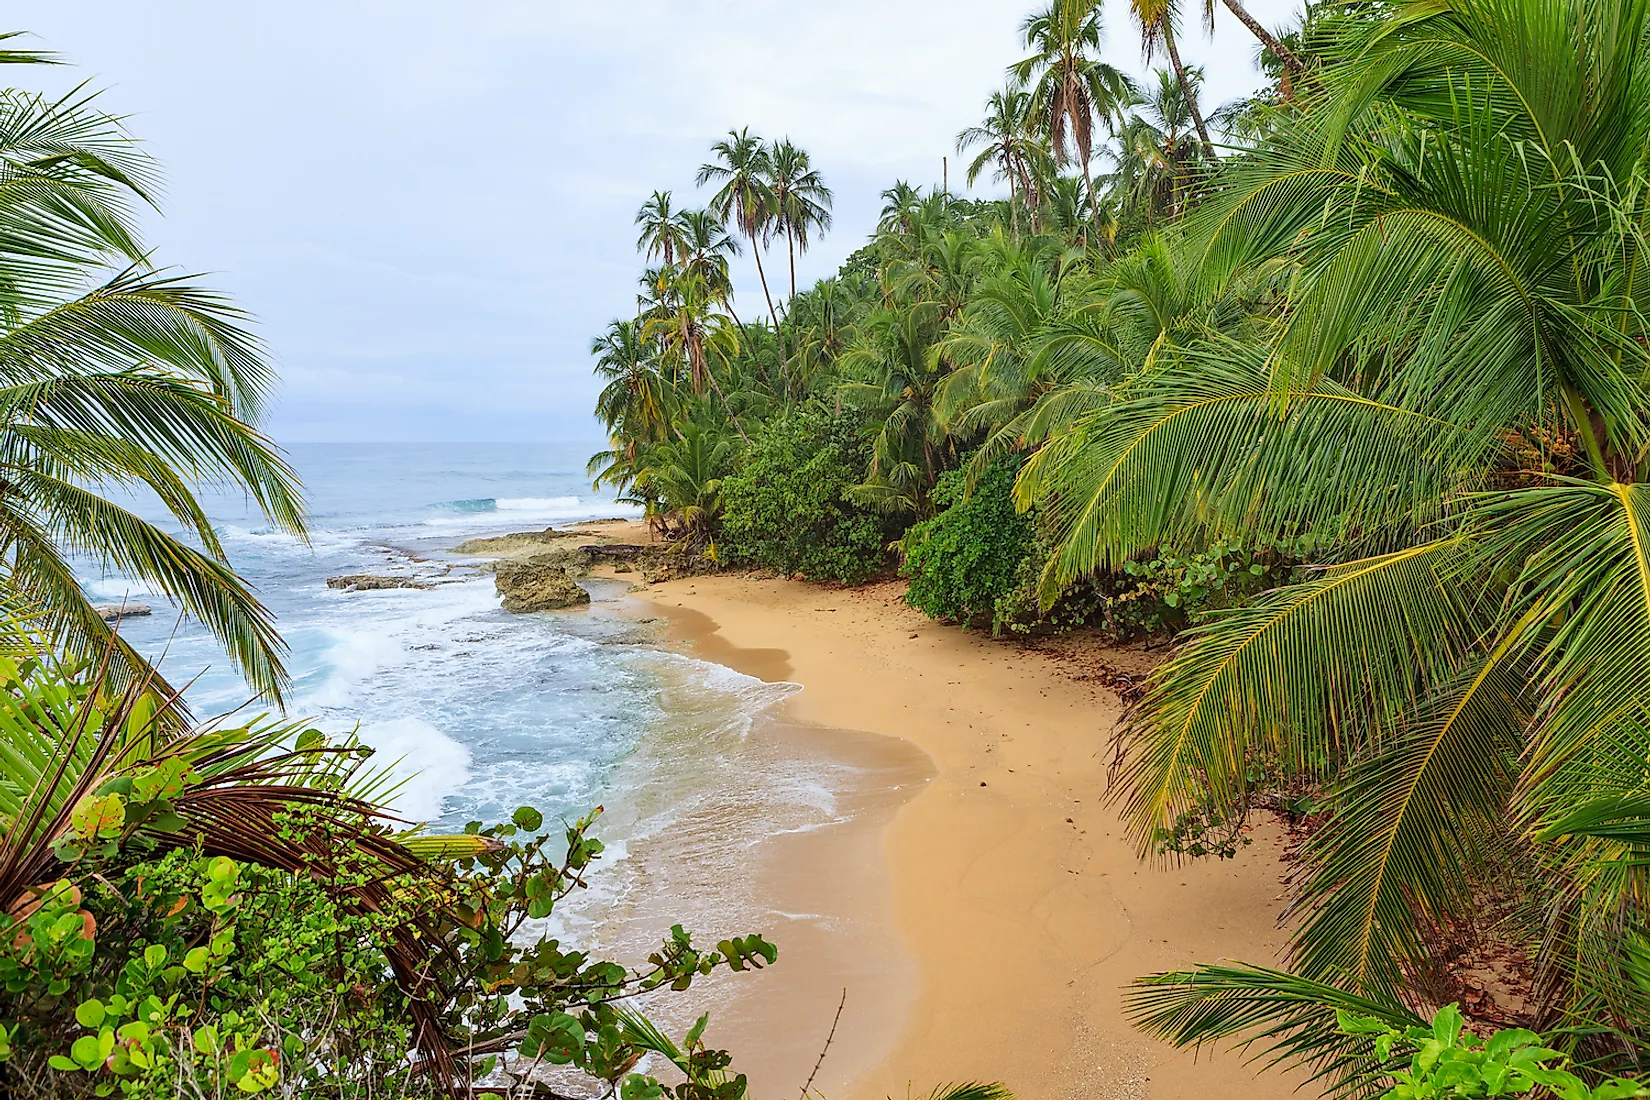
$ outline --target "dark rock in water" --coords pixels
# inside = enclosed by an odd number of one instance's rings
[[[587,605],[590,601],[590,594],[570,577],[565,569],[557,565],[528,562],[500,562],[495,573],[496,590],[503,596],[502,607],[515,614]]]
[[[326,583],[329,588],[350,591],[362,591],[405,588],[425,590],[435,587],[432,583],[414,577],[370,574],[353,574],[328,578]]]
[[[117,622],[122,619],[126,618],[148,616],[152,614],[152,608],[148,605],[138,603],[100,604],[93,609],[107,622]]]

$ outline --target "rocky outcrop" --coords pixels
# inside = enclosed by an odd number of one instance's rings
[[[477,567],[483,572],[495,572],[507,563],[521,564],[546,568],[558,568],[573,578],[588,576],[591,568],[591,560],[581,547],[559,546],[522,556],[511,556],[483,563]]]
[[[361,591],[408,588],[424,590],[436,587],[431,582],[414,577],[391,575],[363,574],[352,574],[328,578],[327,583],[328,588],[350,591]]]
[[[472,555],[485,555],[503,557],[529,555],[565,539],[590,538],[589,532],[559,531],[547,527],[542,531],[519,532],[467,540],[454,548],[453,553]]]
[[[147,616],[152,615],[152,609],[149,605],[137,603],[98,604],[94,609],[99,616],[106,621],[112,623],[127,618]]]
[[[627,543],[581,545],[578,549],[590,559],[600,561],[633,561],[651,548],[643,545]]]
[[[572,579],[562,567],[549,564],[537,564],[530,561],[504,561],[497,564],[495,575],[496,589],[503,597],[502,606],[507,612],[522,613],[560,609],[589,604],[590,594]]]

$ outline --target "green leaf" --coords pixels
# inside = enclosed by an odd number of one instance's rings
[[[74,1013],[76,1021],[84,1027],[95,1029],[101,1026],[106,1016],[105,1006],[95,998],[78,1004]]]

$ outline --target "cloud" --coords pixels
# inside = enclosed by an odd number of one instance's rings
[[[820,6],[757,0],[611,0],[607,3],[396,0],[180,0],[147,7],[105,0],[19,0],[10,16],[78,65],[73,71],[13,70],[12,80],[62,87],[89,74],[161,160],[168,180],[164,215],[148,227],[161,260],[204,271],[259,317],[286,375],[273,430],[278,439],[413,439],[590,438],[588,341],[610,318],[633,309],[638,269],[631,215],[650,190],[663,187],[696,202],[692,177],[712,141],[733,125],[793,138],[810,151],[837,193],[836,230],[797,263],[804,282],[832,272],[874,226],[881,190],[897,178],[937,183],[946,155],[960,189],[953,134],[972,122],[1018,52],[1016,30],[1024,11],[996,0],[844,0]],[[1251,39],[1221,8],[1214,43],[1183,33],[1187,60],[1206,65],[1211,100],[1235,97],[1256,86]],[[1109,60],[1134,72],[1142,68],[1124,0],[1108,0]],[[749,256],[734,266],[744,314],[761,298]],[[1270,25],[1290,14],[1283,0],[1250,5]]]

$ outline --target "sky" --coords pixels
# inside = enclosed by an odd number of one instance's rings
[[[598,440],[588,342],[614,317],[633,313],[639,269],[632,216],[653,189],[671,189],[678,204],[703,204],[692,178],[712,143],[734,126],[803,145],[835,193],[835,227],[797,262],[800,286],[831,273],[868,236],[890,183],[936,184],[949,154],[953,192],[966,193],[953,144],[1021,53],[1016,31],[1033,0],[839,0],[810,6],[777,0],[231,0],[13,0],[7,19],[74,67],[11,69],[14,84],[58,93],[85,79],[159,161],[166,186],[145,231],[159,264],[198,274],[250,311],[280,370],[283,385],[266,428],[278,442]],[[1212,40],[1191,28],[1182,32],[1182,57],[1205,68],[1208,106],[1258,87],[1253,38],[1221,7]],[[1135,74],[1145,70],[1125,0],[1106,0],[1107,60]],[[749,252],[733,266],[741,316],[763,312]],[[1273,28],[1290,21],[1295,0],[1253,0],[1248,9]]]

